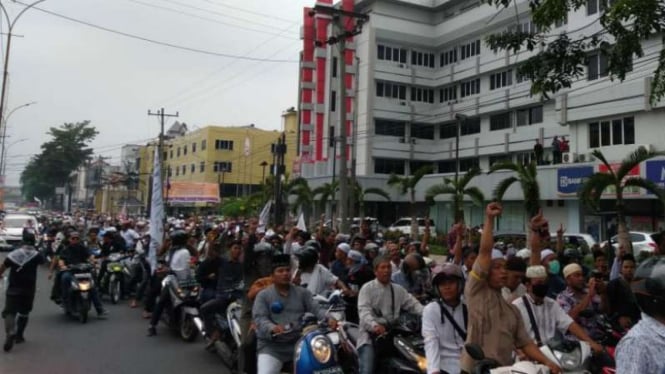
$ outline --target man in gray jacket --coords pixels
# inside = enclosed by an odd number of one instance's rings
[[[358,298],[358,307],[360,322],[360,335],[357,342],[359,357],[360,374],[373,374],[375,357],[381,352],[375,352],[371,337],[377,337],[386,334],[393,323],[399,319],[402,310],[415,314],[422,315],[423,307],[415,297],[408,293],[406,289],[396,284],[391,284],[392,267],[390,258],[382,256],[374,259],[374,269],[375,279],[362,286]]]
[[[324,318],[326,311],[313,302],[313,296],[308,290],[290,283],[291,278],[290,263],[291,259],[289,255],[275,255],[272,262],[272,274],[273,284],[267,288],[259,292],[253,305],[252,314],[256,326],[258,361],[258,374],[279,374],[283,364],[292,360],[295,348],[295,344],[300,337],[301,326],[300,321],[305,313],[312,313],[320,320]],[[333,328],[337,321],[331,320],[330,324]]]

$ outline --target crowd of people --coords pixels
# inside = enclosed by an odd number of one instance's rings
[[[6,328],[5,352],[22,342],[35,295],[37,268],[52,253],[49,276],[54,282],[52,300],[64,304],[71,277],[69,265],[93,261],[101,264],[99,278],[103,277],[104,261],[114,252],[141,253],[142,275],[130,280],[134,292],[129,302],[133,309],[142,304],[149,337],[158,334],[157,324],[169,298],[160,281],[167,273],[180,278],[194,277],[201,288],[200,311],[211,347],[221,334],[211,319],[234,301],[242,302],[241,327],[243,340],[238,360],[239,373],[279,373],[283,365],[293,359],[295,343],[300,336],[290,332],[291,323],[310,312],[333,328],[339,324],[312,301],[314,296],[338,288],[345,297],[347,322],[358,323],[360,334],[356,343],[359,373],[374,373],[383,348],[378,339],[387,335],[400,316],[406,313],[420,316],[427,373],[472,373],[476,363],[463,347],[474,342],[501,365],[511,366],[516,359],[539,362],[555,374],[563,371],[538,348],[554,339],[585,342],[593,351],[595,360],[602,362],[609,356],[599,318],[606,317],[623,337],[616,348],[616,372],[665,374],[665,260],[659,251],[639,264],[628,248],[593,248],[593,268],[586,267],[577,248],[564,248],[562,226],[551,241],[547,219],[540,213],[529,221],[528,249],[519,250],[493,239],[494,223],[503,210],[499,203],[488,204],[479,243],[473,243],[462,223],[454,225],[448,233],[449,254],[434,261],[429,253],[430,229],[428,225],[422,243],[403,236],[396,240],[381,240],[366,221],[351,236],[325,226],[323,217],[312,233],[293,227],[260,227],[257,219],[226,220],[198,217],[168,219],[162,246],[156,249],[157,267],[149,262],[150,223],[143,220],[77,217],[67,220],[45,219],[39,227],[25,227],[22,245],[7,256],[0,268],[0,275],[9,270],[6,304],[2,314]],[[100,319],[109,316],[94,289],[90,296]]]

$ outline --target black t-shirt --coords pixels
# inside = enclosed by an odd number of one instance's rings
[[[37,252],[36,254],[21,266],[10,259],[13,256],[8,256],[3,263],[9,269],[7,295],[21,295],[34,293],[36,288],[37,267],[45,261],[41,253]]]
[[[87,261],[90,256],[88,249],[84,246],[79,244],[70,245],[63,249],[62,254],[61,252],[60,257],[66,265],[71,265],[83,263]]]

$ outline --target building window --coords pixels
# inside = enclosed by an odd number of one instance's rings
[[[185,146],[187,145],[183,146],[183,154],[186,155],[187,155],[187,146]]]
[[[392,159],[374,158],[374,170],[375,174],[391,174],[404,175],[405,171],[405,167],[404,160]]]
[[[589,55],[587,65],[588,76],[588,80],[594,80],[600,77],[606,77],[608,74],[608,59],[606,55],[602,53],[599,52]]]
[[[172,159],[174,158],[173,151],[174,150],[170,150],[169,153],[169,158]]]
[[[511,128],[511,119],[510,112],[504,112],[506,113],[501,113],[490,116],[490,130],[493,131],[498,130],[507,129]]]
[[[434,125],[418,123],[411,123],[411,138],[427,139],[434,140]]]
[[[440,89],[440,101],[441,103],[446,102],[453,101],[457,99],[457,86],[452,85],[454,86],[451,86]]]
[[[460,59],[463,60],[480,54],[480,40],[476,40],[460,46]]]
[[[336,96],[336,92],[334,89],[332,92],[331,90],[330,108],[331,112],[335,112],[336,110],[336,103],[337,99]]]
[[[606,121],[594,122],[589,124],[589,144],[590,148],[598,148],[603,146],[627,144],[635,144],[635,132],[634,117],[626,117],[621,119],[615,119]]]
[[[533,22],[529,20],[530,21],[523,22],[518,25],[513,25],[508,28],[508,31],[513,33],[515,32],[519,32],[527,34],[535,34],[539,31],[538,30],[536,26]]]
[[[462,123],[461,127],[460,132],[462,136],[476,134],[481,132],[481,128],[480,117],[475,117],[473,118],[468,118],[464,121]]]
[[[443,124],[440,127],[440,139],[445,139],[456,138],[457,134],[457,124],[458,123],[454,122],[453,123]]]
[[[182,175],[186,175],[186,165],[183,165],[181,166],[182,170]]]
[[[465,172],[469,170],[473,167],[479,167],[479,158],[460,158],[459,161],[459,172]],[[438,173],[454,173],[456,170],[456,160],[452,159],[452,160],[439,161],[437,167],[438,165]]]
[[[381,119],[375,119],[375,134],[378,135],[405,137],[405,122],[394,121]]]
[[[434,89],[429,89],[417,87],[410,87],[411,95],[411,101],[427,103],[434,103]]]
[[[420,169],[427,166],[432,167],[432,162],[430,161],[410,161],[409,163],[410,169],[410,173],[412,174],[414,173]]]
[[[440,54],[440,65],[441,67],[449,65],[457,62],[457,48],[455,47],[451,49],[446,51],[445,51]]]
[[[190,173],[193,173],[191,174],[195,173],[196,169],[196,165],[193,163],[192,162],[190,169]]]
[[[207,143],[207,139],[206,141],[205,139],[201,141],[201,148],[202,152],[204,150],[206,150]]]
[[[205,161],[201,161],[199,167],[200,174],[201,173],[205,172]]]
[[[507,161],[512,161],[512,156],[509,154],[501,154],[499,155],[493,155],[489,156],[489,162],[490,166],[491,166],[497,163]]]
[[[169,166],[167,169],[167,175],[169,178],[173,176],[173,171],[171,167]]]
[[[480,79],[473,79],[468,81],[464,81],[460,83],[460,97],[464,97],[472,95],[479,94],[480,92]]]
[[[418,66],[422,66],[427,67],[434,68],[435,63],[434,58],[434,53],[421,52],[417,51],[411,51],[411,65]]]
[[[337,77],[337,73],[338,59],[337,57],[333,57],[332,60],[332,64],[331,68],[332,72],[332,76],[333,78]]]
[[[191,145],[192,149],[192,153],[195,153],[196,151],[196,147],[197,143],[195,142],[194,141]]]
[[[402,100],[406,100],[406,86],[404,85],[388,82],[380,81],[376,81],[377,97],[384,97]]]
[[[512,70],[506,70],[508,71],[498,72],[490,75],[490,90],[492,90],[512,85]]]
[[[181,149],[179,146],[177,149],[177,157],[180,157],[181,153]]]
[[[517,126],[522,126],[531,125],[543,122],[543,106],[537,106],[535,107],[527,108],[516,111],[517,121]]]
[[[216,140],[215,141],[215,149],[228,150],[233,150],[233,148],[234,142],[230,140],[222,140],[218,139]]]
[[[232,163],[228,161],[217,161],[214,163],[213,170],[215,172],[232,172]]]
[[[587,10],[587,15],[592,15],[598,13],[599,11],[603,12],[606,8],[606,1],[608,0],[587,0],[586,6]]]
[[[175,167],[175,175],[176,177],[180,175],[180,169],[179,167]]]
[[[392,47],[384,45],[379,44],[377,48],[377,57],[379,60],[383,60],[396,62],[403,63],[407,63],[407,50],[403,48]]]
[[[530,80],[528,76],[529,75],[524,74],[519,72],[519,69],[516,69],[515,78],[516,83],[520,83],[527,82]]]

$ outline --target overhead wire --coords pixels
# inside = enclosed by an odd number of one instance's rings
[[[291,22],[294,20],[291,20],[277,16],[273,14],[263,13],[256,11],[227,4],[209,0],[200,0],[207,3],[239,11],[258,16],[261,16],[273,20],[278,20],[286,22]]]

